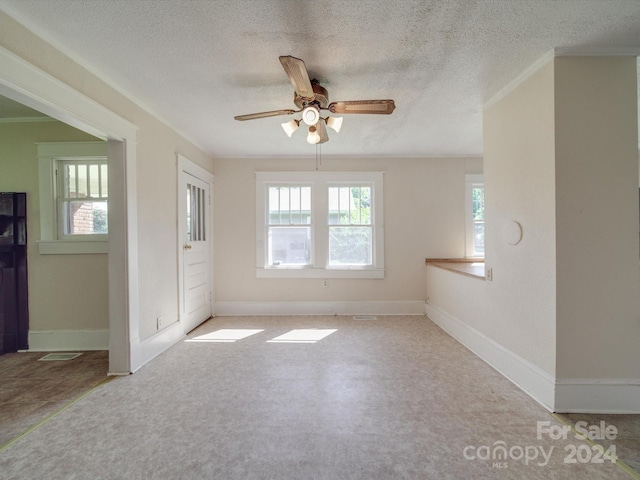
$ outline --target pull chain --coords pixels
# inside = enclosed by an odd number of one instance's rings
[[[322,166],[321,147],[320,143],[315,145],[316,149],[315,155],[316,167],[316,171],[319,170],[319,167]]]

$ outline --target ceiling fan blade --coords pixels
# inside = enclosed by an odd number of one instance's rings
[[[290,56],[280,56],[279,59],[294,89],[299,96],[306,99],[314,99],[314,94],[310,79],[305,65],[303,60]]]
[[[320,140],[316,143],[321,144],[327,142],[329,139],[326,127],[326,123],[324,119],[321,118],[317,123],[316,126],[317,132],[319,136]]]
[[[327,107],[332,113],[341,114],[391,114],[395,108],[395,104],[393,100],[387,100],[367,100],[353,101],[333,102]]]
[[[264,112],[235,116],[234,119],[241,121],[270,117],[284,115],[288,115],[296,113],[296,111],[291,109],[283,109],[285,110],[280,110]]]

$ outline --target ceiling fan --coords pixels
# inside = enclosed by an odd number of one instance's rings
[[[307,140],[311,144],[320,144],[328,141],[327,126],[339,132],[343,121],[342,117],[322,117],[321,112],[326,111],[335,114],[391,114],[395,108],[394,100],[366,100],[333,102],[329,103],[327,90],[315,79],[311,80],[303,60],[290,56],[279,56],[280,61],[295,91],[294,102],[299,110],[286,109],[235,116],[235,120],[243,121],[276,116],[289,115],[301,113],[301,119],[295,119],[281,124],[285,132],[290,138],[302,121],[309,126]]]

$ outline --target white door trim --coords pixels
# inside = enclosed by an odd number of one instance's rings
[[[186,231],[186,219],[183,213],[186,209],[186,198],[180,194],[182,187],[186,181],[184,174],[188,174],[203,181],[209,185],[209,193],[211,201],[209,208],[208,229],[207,234],[210,242],[209,263],[208,269],[211,292],[210,300],[211,314],[215,315],[214,307],[215,303],[213,266],[214,266],[213,245],[214,240],[213,229],[213,222],[214,218],[213,207],[214,179],[214,175],[210,172],[191,161],[181,154],[177,154],[177,223],[177,245],[178,279],[179,319],[182,319],[185,308],[183,290],[184,277],[183,246],[181,236],[181,232]],[[185,323],[182,328],[187,328]],[[185,334],[189,332],[184,331]]]
[[[136,194],[136,148],[137,126],[4,48],[0,46],[0,94],[31,107],[65,123],[109,142],[109,179],[110,183],[109,244],[108,268],[109,272],[109,373],[114,374],[124,374],[138,369],[141,365],[139,333],[138,301],[137,217]]]

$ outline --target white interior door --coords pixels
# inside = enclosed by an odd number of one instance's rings
[[[181,169],[179,193],[181,197],[179,202],[180,214],[180,253],[181,257],[180,294],[181,313],[180,318],[185,334],[206,320],[210,318],[213,312],[212,305],[211,244],[211,184]]]

